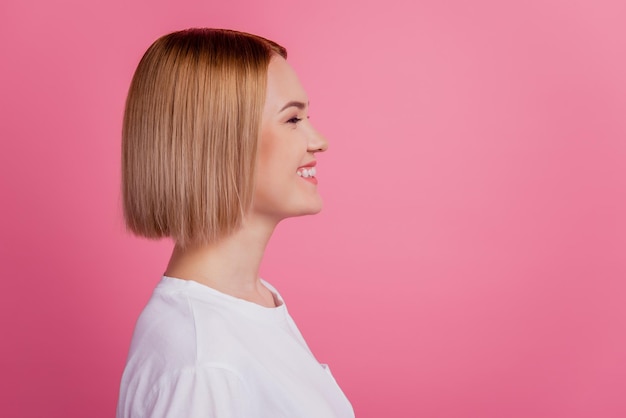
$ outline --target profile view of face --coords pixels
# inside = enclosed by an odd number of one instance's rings
[[[256,213],[278,221],[288,217],[319,213],[322,207],[322,201],[317,189],[316,166],[315,153],[325,151],[328,146],[326,139],[314,129],[309,119],[309,102],[308,97],[292,67],[282,57],[275,55],[268,66],[267,93],[262,115],[261,130],[258,146],[256,172],[256,184],[252,210]]]

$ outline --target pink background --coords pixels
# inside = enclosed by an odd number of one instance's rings
[[[626,417],[626,59],[626,2],[593,0],[469,1],[248,1],[4,0],[0,5],[0,192],[1,340],[0,415],[7,417],[112,417],[133,324],[165,266],[171,244],[139,240],[126,234],[120,217],[119,164],[121,118],[127,86],[141,54],[155,38],[170,31],[193,26],[227,27],[258,33],[284,44],[311,97],[313,121],[331,142],[330,152],[320,157],[319,180],[326,207],[320,216],[290,220],[279,227],[264,262],[262,275],[281,290],[293,315],[320,361],[329,363],[359,417]]]

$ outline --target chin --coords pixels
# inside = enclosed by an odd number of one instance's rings
[[[322,209],[321,204],[320,206],[314,209],[313,209],[306,213],[306,215],[314,215],[320,213]]]
[[[291,213],[289,217],[295,217],[313,215],[318,214],[322,209],[322,203],[320,199],[319,201],[315,202],[311,202],[310,204],[301,207]]]
[[[322,199],[318,197],[315,202],[315,203],[312,202],[308,209],[307,215],[312,215],[320,213],[323,207]]]

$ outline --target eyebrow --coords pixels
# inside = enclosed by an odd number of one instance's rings
[[[280,109],[279,113],[290,107],[295,107],[301,110],[306,108],[308,104],[309,103],[305,103],[297,101],[291,101],[286,104]]]

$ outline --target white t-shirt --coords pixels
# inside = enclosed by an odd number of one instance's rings
[[[155,418],[160,417],[185,418],[353,418],[354,413],[350,404],[325,365],[319,364],[312,354],[275,289],[264,282],[281,304],[275,308],[268,308],[224,294],[194,281],[163,277],[137,321],[125,370],[122,379],[116,418]]]

